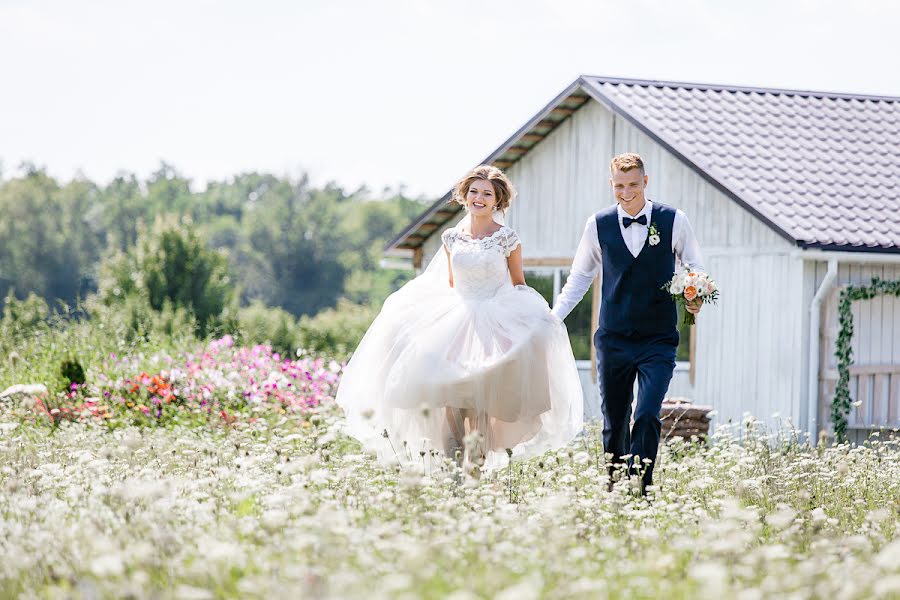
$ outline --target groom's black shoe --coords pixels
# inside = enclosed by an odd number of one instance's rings
[[[618,462],[608,464],[608,478],[607,491],[612,492],[616,483],[626,476],[626,472],[624,470],[624,463]]]

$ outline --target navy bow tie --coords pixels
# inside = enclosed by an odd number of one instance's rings
[[[646,215],[640,215],[638,218],[623,217],[623,224],[625,228],[630,227],[632,223],[636,222],[642,225],[647,225],[647,220]]]

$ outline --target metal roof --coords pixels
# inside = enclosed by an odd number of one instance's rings
[[[828,249],[900,252],[900,98],[853,94],[582,76],[566,89],[482,162],[507,169],[591,98],[620,115],[678,157],[695,172],[797,246]],[[416,248],[460,212],[461,206],[449,203],[449,191],[387,245],[386,250]]]

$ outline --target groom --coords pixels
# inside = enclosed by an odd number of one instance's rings
[[[610,183],[617,203],[589,217],[566,283],[555,303],[553,313],[563,320],[582,298],[597,274],[601,273],[602,286],[599,325],[594,338],[597,356],[599,389],[602,403],[604,451],[613,456],[609,471],[611,488],[616,468],[626,464],[625,457],[630,454],[627,464],[629,474],[642,473],[641,492],[651,483],[661,433],[660,409],[674,370],[678,340],[676,304],[662,288],[674,274],[677,258],[683,265],[702,270],[699,247],[686,216],[682,211],[646,199],[645,192],[648,180],[641,157],[633,152],[614,156],[610,164]],[[635,377],[638,382],[638,396],[633,428],[629,430]],[[699,302],[685,308],[696,316],[702,306]]]

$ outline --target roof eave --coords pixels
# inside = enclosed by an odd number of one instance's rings
[[[583,92],[587,95],[583,78],[579,77],[539,111],[536,115],[522,126],[501,145],[478,164],[489,164],[502,163],[495,165],[501,168],[507,168],[521,157],[524,153],[516,157],[508,164],[500,159],[519,143],[523,136],[536,129],[543,129],[539,125],[543,122],[568,99],[579,91]],[[434,203],[420,215],[398,235],[384,246],[384,251],[387,252],[402,245],[405,240],[423,225],[431,221],[433,216],[444,206],[448,204],[452,197],[452,189]],[[544,136],[548,134],[571,115],[564,115]],[[455,215],[462,209],[458,205],[452,208]],[[454,217],[451,215],[440,224],[445,223]],[[533,145],[526,150],[530,151]],[[540,142],[539,139],[534,145]]]
[[[797,245],[803,250],[813,250],[825,252],[859,253],[872,254],[900,254],[900,247],[896,246],[873,246],[840,244],[829,244],[825,243],[800,241]]]

